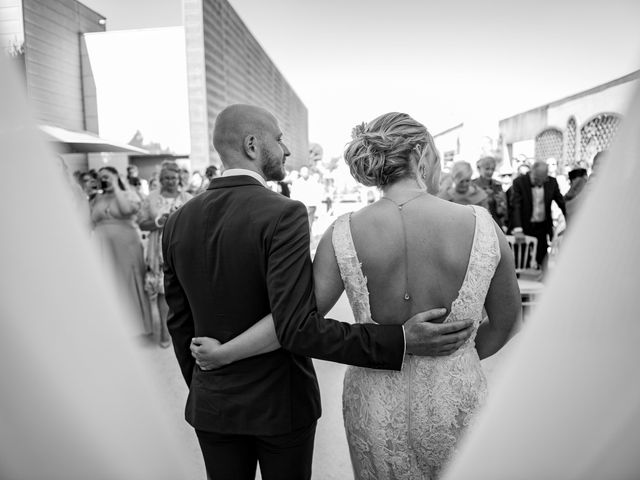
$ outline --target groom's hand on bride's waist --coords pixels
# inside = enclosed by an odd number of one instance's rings
[[[417,314],[408,320],[404,325],[406,344],[406,353],[421,356],[445,356],[454,352],[471,336],[473,329],[473,320],[465,320],[442,323],[435,323],[436,320],[440,320],[447,314],[445,308],[431,310]]]

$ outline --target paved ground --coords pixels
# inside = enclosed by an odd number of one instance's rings
[[[323,415],[319,422],[316,438],[313,469],[313,478],[319,480],[349,480],[352,476],[347,446],[342,421],[341,392],[345,366],[329,362],[314,360],[322,395]],[[188,446],[190,453],[188,462],[191,467],[190,476],[182,480],[204,480],[206,475],[196,438],[192,430],[183,419],[183,414],[187,391],[186,386],[180,374],[172,349],[163,349],[155,345],[143,345],[142,350],[147,358],[157,371],[160,381],[160,390],[164,395],[168,406],[167,419],[181,441]],[[511,350],[509,346],[501,352],[483,363],[489,380],[489,387],[493,383],[497,373]],[[344,295],[328,316],[342,320],[351,320],[351,313]]]

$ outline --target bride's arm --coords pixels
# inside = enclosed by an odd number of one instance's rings
[[[269,314],[247,330],[222,345],[217,339],[206,337],[199,337],[192,339],[191,350],[197,364],[204,370],[216,368],[253,356],[273,351],[281,347],[277,337],[272,315]],[[318,312],[322,317],[333,307],[341,295],[344,288],[336,261],[331,239],[334,228],[330,227],[323,236],[317,248],[314,263],[314,286]]]
[[[344,286],[336,259],[332,242],[333,228],[332,224],[326,231],[320,241],[317,248],[313,263],[314,286],[317,308],[319,315],[324,317],[333,307],[339,299],[344,290]]]
[[[497,267],[485,300],[485,306],[488,316],[488,320],[481,324],[478,329],[475,341],[477,351],[481,360],[492,355],[502,348],[518,329],[521,313],[521,299],[515,271],[515,265],[512,252],[501,230],[496,225],[496,230],[499,240],[501,259]]]
[[[217,339],[206,337],[197,337],[192,340],[190,348],[197,365],[204,370],[216,368],[250,357],[273,351],[281,347],[277,338],[272,316],[270,313],[244,332],[222,345]]]

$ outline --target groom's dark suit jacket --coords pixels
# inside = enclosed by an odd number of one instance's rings
[[[403,360],[404,338],[401,326],[353,325],[322,318],[317,314],[309,249],[309,228],[307,210],[303,204],[271,191],[249,176],[232,176],[214,179],[206,192],[196,196],[170,217],[165,226],[163,236],[166,299],[170,308],[168,325],[182,373],[190,388],[185,417],[197,429],[214,432],[257,435],[282,434],[309,425],[320,416],[321,410],[318,386],[311,357],[373,368],[400,369]],[[188,347],[193,336],[210,336],[226,342],[250,327],[272,311],[281,349],[237,362],[214,371],[202,371],[194,362]]]

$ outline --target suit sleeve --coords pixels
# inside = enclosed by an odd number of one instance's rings
[[[554,189],[552,198],[556,203],[562,212],[566,219],[567,215],[566,210],[566,203],[564,198],[560,191],[559,186],[556,180],[554,180]]]
[[[165,227],[163,235],[162,247],[164,263],[164,276],[165,298],[169,307],[167,326],[171,336],[174,349],[182,374],[189,387],[191,382],[195,361],[191,354],[190,347],[191,340],[195,335],[195,329],[191,310],[185,293],[177,278],[173,264],[173,257],[170,243],[173,223],[170,218]]]
[[[511,228],[522,228],[522,211],[523,195],[521,182],[517,181],[513,181],[512,190],[512,223]]]
[[[277,223],[268,249],[267,284],[271,309],[278,339],[283,348],[296,354],[342,363],[372,368],[396,370],[401,369],[404,353],[404,336],[402,327],[397,325],[351,324],[321,317],[317,311],[314,293],[312,264],[309,251],[310,239],[307,211],[301,202],[291,202],[286,206]]]

